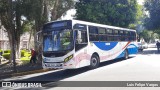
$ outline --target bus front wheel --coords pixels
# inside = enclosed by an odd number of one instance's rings
[[[90,69],[94,69],[98,67],[100,62],[99,59],[99,57],[95,54],[93,54],[91,58],[90,65]]]

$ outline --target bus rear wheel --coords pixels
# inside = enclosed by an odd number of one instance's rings
[[[129,55],[127,50],[125,50],[124,57],[125,60],[129,58]]]
[[[94,69],[98,67],[100,62],[99,59],[99,57],[97,55],[93,54],[91,58],[90,65],[90,69]]]

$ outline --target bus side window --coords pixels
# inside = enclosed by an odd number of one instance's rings
[[[113,41],[113,30],[111,29],[107,29],[107,40],[109,41]]]
[[[132,34],[130,30],[128,34],[129,41],[132,41]]]
[[[75,30],[76,34],[76,38],[75,49],[77,51],[86,46],[87,46],[87,41],[88,43],[87,36],[87,31],[85,30]]]
[[[117,31],[115,28],[114,33],[114,41],[119,41],[118,29]]]
[[[88,39],[87,41],[87,31],[83,30],[78,30],[77,29],[76,34],[77,32],[76,43],[80,43],[78,44],[83,43],[87,43]]]
[[[120,41],[123,41],[124,36],[123,32],[124,33],[121,29],[120,34]]]
[[[97,27],[91,26],[89,26],[89,40],[92,41],[99,41],[98,35],[98,31]]]
[[[125,41],[128,41],[129,40],[128,35],[128,31],[125,31]]]
[[[136,41],[136,32],[133,32],[133,41]]]
[[[106,29],[104,28],[98,28],[99,38],[100,41],[107,41]]]

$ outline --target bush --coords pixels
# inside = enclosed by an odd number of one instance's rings
[[[25,53],[24,54],[25,57],[30,57],[31,55],[31,53],[29,52],[27,52]]]
[[[10,59],[10,53],[6,53],[2,54],[3,57],[8,60]]]
[[[5,50],[4,53],[10,53],[12,51],[10,50]]]
[[[3,52],[0,48],[0,56],[1,54],[2,56]]]
[[[31,57],[31,53],[26,51],[21,51],[24,52],[24,56],[19,59],[23,62],[23,64],[29,63]]]
[[[25,50],[21,50],[21,57],[24,57],[24,54],[27,52]]]

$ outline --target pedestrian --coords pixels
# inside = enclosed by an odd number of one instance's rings
[[[31,49],[31,56],[30,63],[31,65],[35,65],[36,63],[36,51],[33,49]]]
[[[156,44],[158,52],[160,51],[160,42],[158,40]]]

